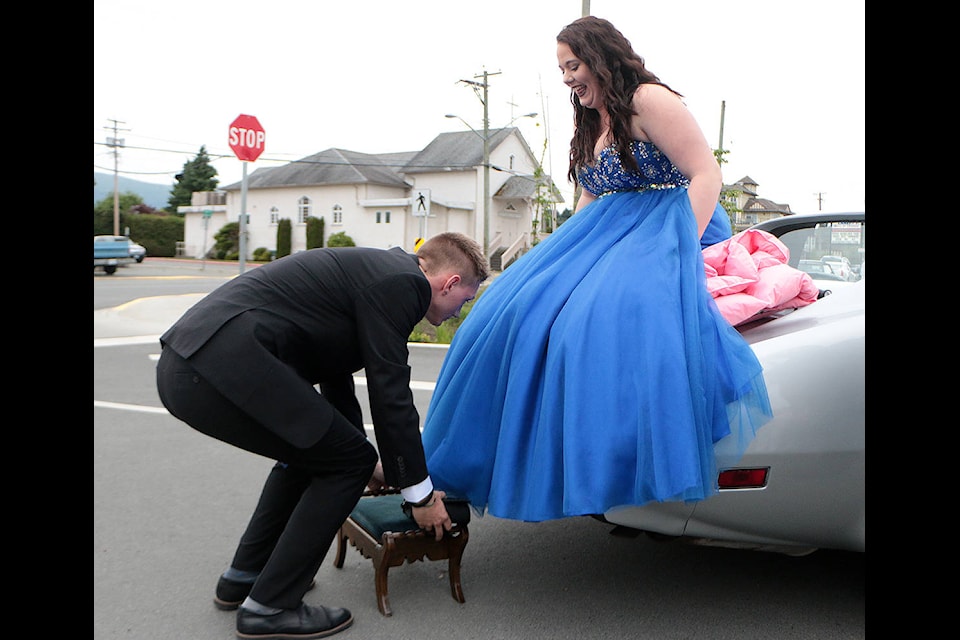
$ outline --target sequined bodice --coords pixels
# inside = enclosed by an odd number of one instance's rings
[[[628,171],[623,168],[618,154],[612,145],[602,149],[595,165],[581,168],[578,172],[578,180],[582,187],[598,197],[612,192],[669,188],[689,185],[689,181],[653,143],[635,140],[631,144],[631,150],[638,164],[639,172]]]

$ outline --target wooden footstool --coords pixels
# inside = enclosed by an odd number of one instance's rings
[[[395,567],[427,558],[432,561],[447,559],[452,598],[461,603],[465,602],[460,579],[461,559],[469,537],[467,524],[457,524],[438,542],[432,533],[428,533],[417,526],[416,522],[404,514],[401,508],[402,497],[397,493],[383,495],[365,495],[339,530],[335,567],[342,568],[345,558],[348,540],[366,558],[372,559],[375,571],[375,583],[378,608],[383,616],[392,616],[388,594],[388,571],[390,567]]]

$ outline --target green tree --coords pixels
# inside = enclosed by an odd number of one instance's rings
[[[351,247],[356,246],[355,241],[343,231],[330,235],[327,244],[328,247]]]
[[[141,196],[132,192],[126,192],[119,195],[119,231],[121,235],[127,235],[144,246],[148,256],[159,257],[171,257],[176,255],[177,242],[184,239],[184,220],[182,216],[171,216],[164,210],[159,211],[143,203]],[[94,204],[94,235],[113,234],[113,194]]]
[[[735,190],[731,190],[725,191],[722,189],[718,200],[727,214],[730,222],[731,229],[736,233],[735,221],[738,215],[741,211],[737,206],[735,202],[728,199],[731,195],[736,200],[743,191]],[[713,149],[713,153],[716,160],[720,166],[727,162],[725,156],[730,150],[718,149]]]
[[[547,142],[545,138],[540,160],[539,160],[534,171],[535,192],[532,201],[534,211],[533,212],[531,234],[531,245],[535,246],[539,241],[539,233],[542,227],[548,233],[553,231],[555,211],[554,202],[555,198],[543,167],[543,161],[547,148]]]
[[[323,235],[325,223],[323,218],[309,216],[306,221],[306,248],[309,249],[323,247]]]
[[[214,236],[214,245],[209,252],[209,256],[215,259],[239,260],[239,222],[229,222],[222,227]]]
[[[114,234],[114,196],[110,194],[94,205],[94,235]],[[127,215],[133,212],[138,212],[145,206],[140,195],[128,191],[118,195],[119,231],[122,236],[127,225]],[[152,212],[152,208],[146,207]]]
[[[277,259],[290,255],[292,250],[292,221],[288,218],[281,218],[278,222],[277,228],[276,255]]]
[[[123,229],[129,228],[129,236],[145,247],[148,257],[172,257],[176,255],[176,249],[178,241],[182,241],[184,236],[184,216],[169,215],[165,210],[157,213],[142,212],[137,213],[135,207],[126,219],[127,224]]]
[[[175,214],[179,206],[190,206],[193,192],[208,191],[214,191],[219,183],[216,170],[210,163],[210,159],[206,151],[205,146],[201,146],[198,156],[184,164],[182,173],[176,175],[177,183],[173,186],[168,203],[168,211]]]

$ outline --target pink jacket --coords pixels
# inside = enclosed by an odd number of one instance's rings
[[[809,274],[788,265],[789,251],[783,243],[770,233],[757,230],[745,230],[724,241],[710,246],[703,250],[708,289],[722,314],[734,326],[743,323],[759,313],[805,306],[817,300],[819,290]]]

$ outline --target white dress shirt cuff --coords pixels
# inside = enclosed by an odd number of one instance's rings
[[[433,490],[433,485],[429,475],[425,480],[415,485],[407,487],[401,489],[401,494],[404,500],[411,503],[416,503],[425,499]]]

